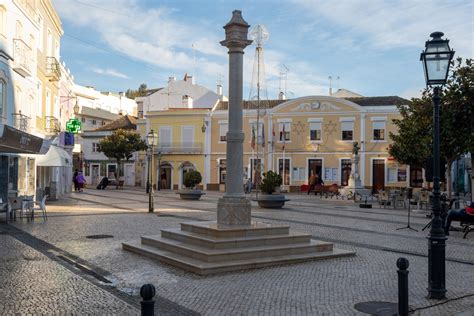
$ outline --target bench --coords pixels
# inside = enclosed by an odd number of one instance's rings
[[[472,221],[468,222],[461,222],[460,224],[462,228],[463,226],[463,230],[462,230],[464,234],[463,237],[463,239],[466,239],[467,235],[472,231],[474,231],[474,218]]]

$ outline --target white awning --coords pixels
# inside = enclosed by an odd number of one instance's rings
[[[44,155],[40,156],[36,159],[36,166],[59,167],[65,167],[72,166],[72,160],[70,155],[62,148],[52,145],[51,145],[48,152]]]

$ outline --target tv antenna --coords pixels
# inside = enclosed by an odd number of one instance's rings
[[[287,83],[289,68],[284,64],[283,64],[279,74],[280,74],[279,87],[279,93],[281,93],[283,92],[286,97],[287,93]],[[282,80],[284,80],[284,92],[282,89]]]

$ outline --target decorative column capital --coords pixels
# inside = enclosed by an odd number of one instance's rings
[[[243,53],[243,49],[252,43],[252,40],[247,39],[249,24],[242,18],[241,11],[237,10],[234,10],[231,20],[224,26],[226,36],[225,40],[221,41],[220,44],[228,48],[230,52],[239,52]]]

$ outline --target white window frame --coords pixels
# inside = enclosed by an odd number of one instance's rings
[[[285,139],[285,143],[291,143],[291,126],[292,122],[290,121],[278,121],[278,143],[283,143],[282,137],[283,127],[284,124],[285,128],[285,134],[289,135],[288,136],[288,139]]]
[[[372,133],[371,142],[387,142],[387,131],[386,124],[387,118],[382,117],[382,118],[377,117],[373,117],[371,118],[372,124]],[[383,129],[384,138],[382,139],[375,139],[374,134],[376,129],[375,126],[377,124],[383,124],[383,128],[377,128],[378,130]]]
[[[356,122],[347,120],[343,120],[339,123],[341,123],[341,134],[340,134],[342,142],[353,142],[355,138],[354,136],[355,130],[355,123]],[[352,131],[352,138],[350,139],[344,139],[343,136],[343,132],[346,131]],[[347,124],[351,124],[351,129],[343,127]]]
[[[219,121],[219,136],[218,143],[226,143],[227,139],[226,138],[228,130],[228,123],[227,121],[223,122]]]
[[[277,172],[282,178],[282,186],[291,186],[292,184],[292,162],[292,158],[290,157],[285,157],[284,159],[289,161],[289,167],[288,165],[289,175],[289,183],[287,184],[284,183],[283,172],[282,174],[278,173],[280,172],[279,165],[280,167],[280,161],[283,160],[283,156],[278,156],[280,157],[277,157]],[[284,165],[285,169],[286,169],[286,164]],[[283,168],[283,163],[282,165],[282,170]]]
[[[98,143],[96,142],[92,142],[92,151],[93,153],[97,153],[98,152],[97,148],[98,150]]]
[[[42,53],[43,51],[44,45],[43,40],[44,42],[44,19],[42,15],[38,13],[39,36],[39,38],[37,43],[37,47]]]
[[[173,131],[172,126],[160,126],[159,129],[159,135],[158,133],[159,139],[159,147],[161,148],[166,147],[164,148],[168,148],[172,146],[173,138]],[[169,142],[166,143],[161,141],[163,140],[161,136],[163,130],[168,130],[169,132],[170,137]]]
[[[2,4],[1,6],[0,4],[0,36],[1,36],[6,39],[7,35],[7,11],[6,7]]]

